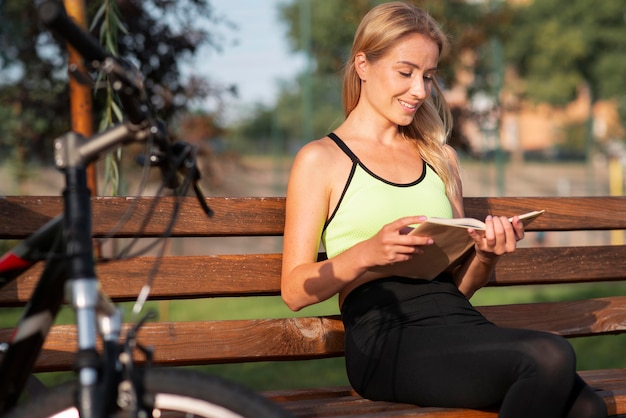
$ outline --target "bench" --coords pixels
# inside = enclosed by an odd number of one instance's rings
[[[330,358],[343,355],[343,327],[337,314],[323,317],[293,317],[274,319],[207,320],[187,322],[149,322],[140,333],[141,343],[155,346],[155,364],[172,366]],[[259,296],[278,295],[280,290],[280,247],[264,253],[245,253],[165,256],[150,297],[155,300]],[[488,287],[547,285],[568,286],[573,283],[626,281],[626,248],[618,237],[615,244],[592,245],[576,238],[566,246],[538,246],[529,234],[523,248],[502,258]],[[466,216],[482,218],[488,213],[512,215],[535,209],[546,209],[546,213],[528,227],[528,231],[592,231],[606,238],[610,230],[626,230],[626,197],[465,197]],[[544,330],[568,337],[611,335],[626,332],[626,296],[610,295],[596,298],[479,307],[488,318],[501,325]],[[208,220],[193,197],[183,199],[178,221],[172,233],[177,237],[245,237],[275,237],[279,240],[283,230],[284,198],[208,198],[207,203],[215,210],[215,216]],[[273,390],[263,393],[300,417],[497,417],[497,411],[430,408],[364,400],[348,387]],[[22,239],[62,210],[61,197],[9,196],[0,199],[0,219],[7,220],[0,223],[0,239]],[[98,269],[104,291],[117,301],[134,301],[154,260],[154,256],[143,256],[131,260],[100,263]],[[123,238],[135,236],[154,198],[93,197],[95,235],[104,237],[132,204],[134,211],[128,222],[116,235]],[[37,371],[71,370],[75,346],[75,329],[69,325],[55,325],[37,362]],[[581,375],[603,396],[612,417],[626,414],[626,369],[582,370]],[[28,299],[41,267],[36,266],[0,292],[0,306],[23,306]],[[167,223],[173,204],[173,198],[163,198],[158,204],[152,219],[141,234],[146,238],[157,237]],[[8,340],[11,329],[1,329],[0,341]]]

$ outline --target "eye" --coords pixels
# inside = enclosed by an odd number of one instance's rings
[[[404,72],[400,71],[399,73],[402,77],[409,78],[412,76],[412,72]]]

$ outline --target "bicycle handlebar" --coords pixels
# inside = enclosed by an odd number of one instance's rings
[[[45,0],[38,7],[40,20],[50,29],[54,31],[66,40],[83,58],[92,68],[104,70],[114,81],[113,86],[118,93],[121,103],[130,123],[137,128],[135,131],[148,130],[160,150],[161,158],[157,155],[152,156],[155,165],[160,167],[168,188],[175,188],[179,186],[176,176],[171,174],[174,168],[181,165],[173,165],[173,159],[183,163],[189,168],[186,158],[181,159],[181,149],[169,141],[166,130],[154,117],[150,111],[143,81],[143,76],[136,67],[127,61],[111,55],[97,42],[93,36],[75,23],[67,14],[64,7],[59,1]],[[211,217],[213,211],[207,206],[202,192],[198,184],[199,174],[193,161],[193,188],[204,211]]]
[[[49,28],[55,31],[71,44],[86,60],[101,62],[110,56],[94,38],[88,34],[81,28],[67,15],[63,6],[55,1],[43,1],[39,7],[39,16],[41,21]]]
[[[93,68],[103,69],[119,82],[115,87],[119,94],[121,102],[130,122],[137,125],[144,125],[151,117],[145,97],[145,92],[143,84],[143,77],[136,68],[126,61],[111,55],[96,41],[94,37],[75,23],[67,14],[63,5],[53,0],[45,0],[39,6],[39,16],[41,21],[50,29],[54,31],[67,41]]]

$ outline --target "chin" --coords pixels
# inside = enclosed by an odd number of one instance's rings
[[[406,119],[408,118],[403,118],[397,122],[397,125],[400,127],[404,127],[408,126],[413,122],[414,118]]]

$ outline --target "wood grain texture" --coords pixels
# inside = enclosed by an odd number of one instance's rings
[[[374,402],[362,399],[351,387],[333,387],[325,388],[272,391],[264,392],[265,396],[277,402],[300,418],[309,417],[346,417],[350,416],[369,417],[418,417],[441,418],[497,418],[498,414],[496,410],[455,409],[451,408],[421,408],[411,405],[382,402]],[[626,383],[626,369],[608,369],[600,371],[581,371],[580,375],[605,401],[610,416],[620,416],[626,413],[626,394],[624,390]]]
[[[156,364],[171,365],[194,365],[238,362],[311,359],[343,356],[343,325],[337,316],[325,317],[179,322],[159,322],[146,324],[139,334],[139,341],[144,345],[157,347],[154,360]],[[497,324],[502,326],[547,331],[567,337],[614,334],[626,331],[626,297],[609,297],[567,302],[555,302],[479,307],[480,311]],[[74,325],[54,326],[44,346],[44,351],[37,365],[38,371],[66,370],[71,364],[72,354],[76,347],[76,335]],[[0,330],[0,339],[7,340],[11,330]]]
[[[229,254],[231,255],[179,256],[163,257],[156,275],[151,296],[154,300],[211,297],[265,295],[278,295],[280,291],[281,254]],[[523,248],[502,257],[488,286],[619,281],[626,279],[626,246],[590,246],[578,247]],[[157,260],[153,257],[140,257],[126,260],[98,263],[98,271],[104,291],[116,301],[134,300],[147,279],[149,273]],[[29,299],[43,267],[40,263],[0,290],[0,306],[23,306]]]
[[[94,235],[99,236],[107,235],[117,226],[120,219],[127,220],[114,236],[131,237],[139,233],[147,237],[159,236],[170,219],[173,207],[179,202],[178,218],[172,236],[270,236],[282,234],[285,202],[283,197],[245,197],[241,198],[213,197],[205,199],[207,203],[215,212],[215,217],[207,218],[194,197],[174,198],[93,197],[92,202],[94,217]],[[464,202],[467,216],[483,219],[488,214],[510,216],[538,209],[546,209],[546,213],[528,226],[528,231],[549,230],[557,231],[626,229],[626,219],[623,215],[626,197],[465,197]],[[54,196],[2,196],[0,200],[0,216],[4,219],[19,219],[19,222],[5,222],[0,225],[0,239],[23,238],[62,211],[62,198]]]
[[[338,316],[293,318],[176,322],[147,323],[138,336],[143,345],[156,347],[154,363],[168,366],[325,358],[343,356],[343,326]],[[280,236],[283,230],[285,198],[208,198],[207,202],[215,212],[215,217],[207,218],[195,199],[98,197],[92,199],[94,233],[96,237],[112,236],[125,238],[138,236],[152,238],[162,234],[176,208],[179,217],[172,230],[172,237],[235,237]],[[268,253],[163,257],[154,283],[150,299],[161,300],[278,295],[280,291],[281,254]],[[488,286],[514,286],[625,281],[626,277],[626,245],[585,246],[574,243],[570,246],[521,248],[500,260]],[[466,215],[482,219],[488,214],[510,216],[532,210],[545,209],[546,213],[529,225],[528,231],[601,231],[626,229],[626,197],[465,197]],[[498,325],[547,331],[568,337],[626,333],[626,297],[614,296],[561,302],[544,301],[535,303],[478,307],[480,311]],[[266,392],[266,396],[278,402],[299,417],[387,417],[496,418],[498,411],[436,408],[421,408],[411,405],[364,400],[350,388],[313,388]],[[62,198],[46,196],[0,196],[0,217],[12,221],[0,223],[0,239],[22,239],[62,211]],[[97,264],[103,290],[116,301],[134,300],[157,259],[147,256],[119,261],[102,261]],[[71,370],[76,347],[76,330],[72,325],[57,325],[52,328],[36,365],[37,371]],[[583,376],[603,397],[612,416],[626,415],[626,369],[582,371]],[[22,306],[28,301],[42,268],[40,263],[0,290],[0,307]],[[0,329],[0,342],[9,340],[12,329]]]

